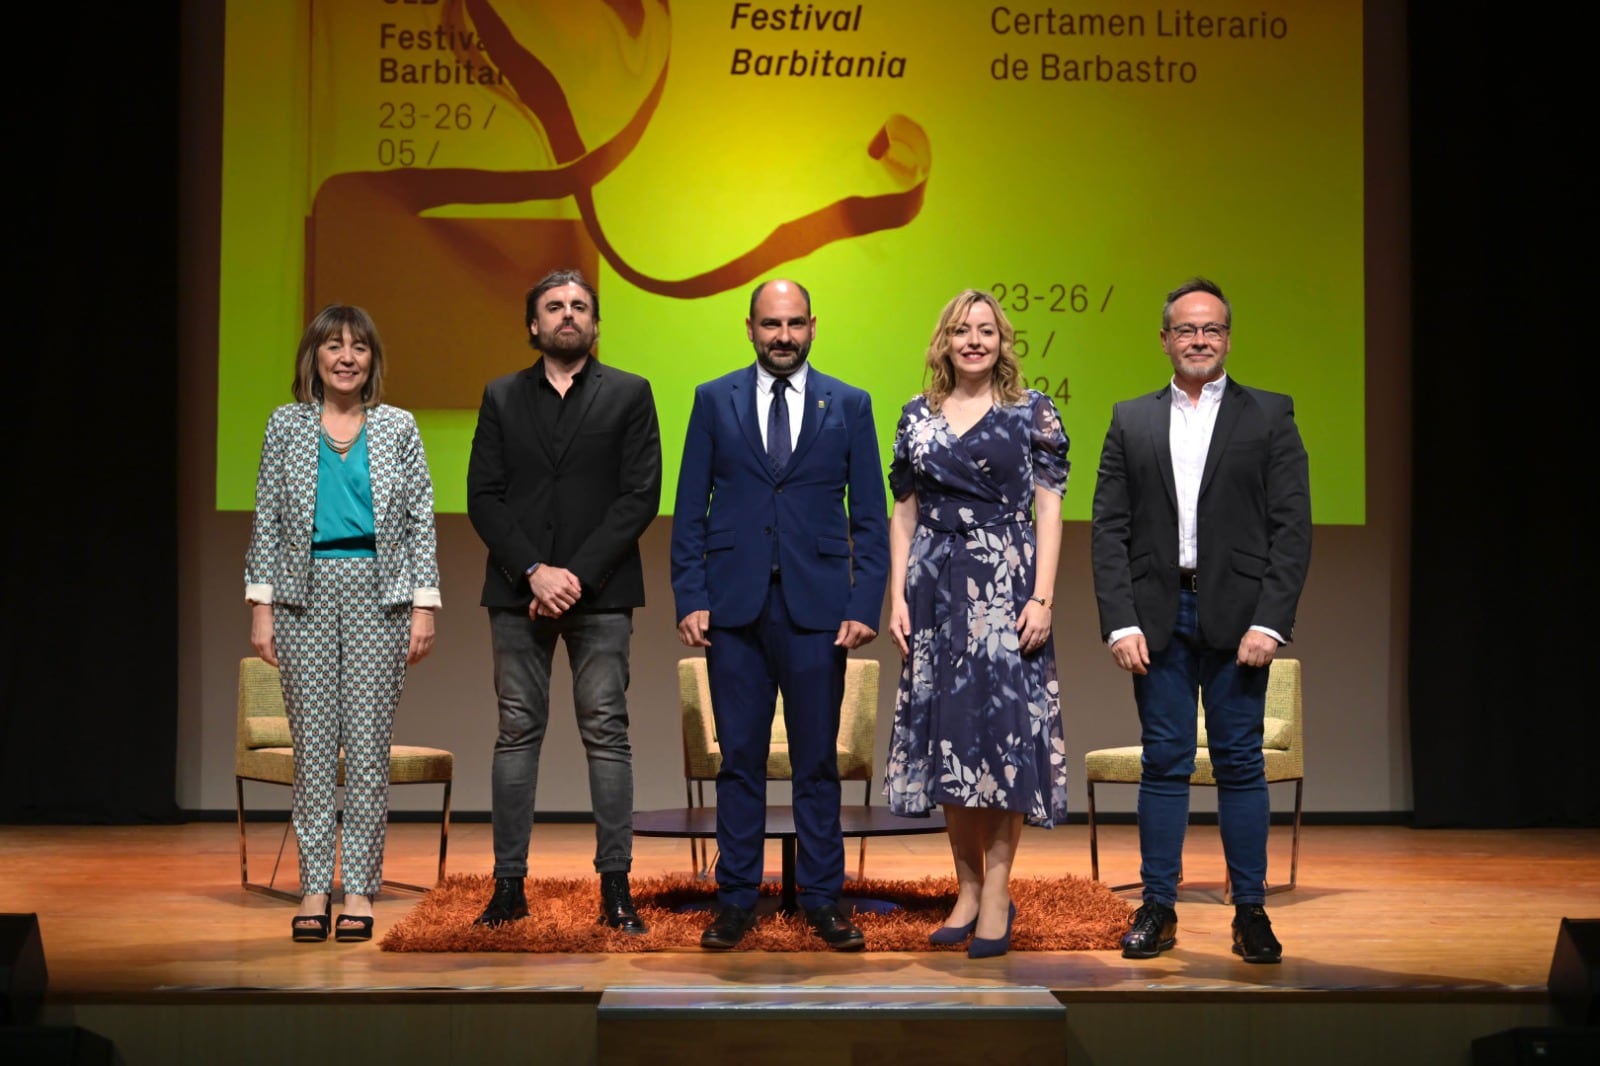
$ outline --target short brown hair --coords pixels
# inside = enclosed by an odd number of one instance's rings
[[[381,402],[384,371],[383,349],[374,321],[365,310],[357,306],[333,304],[326,307],[313,318],[303,334],[299,344],[292,390],[295,400],[306,403],[320,403],[323,398],[323,386],[317,367],[317,352],[323,343],[348,331],[352,342],[365,344],[371,352],[370,372],[362,390],[363,405],[374,406]]]
[[[1210,279],[1198,276],[1188,280],[1167,294],[1163,305],[1162,328],[1166,329],[1171,327],[1171,311],[1174,304],[1183,297],[1197,292],[1205,293],[1214,297],[1224,305],[1225,319],[1223,325],[1231,329],[1231,305],[1218,285]]]

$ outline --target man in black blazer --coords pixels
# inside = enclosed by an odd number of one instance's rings
[[[1278,647],[1292,637],[1296,610],[1309,563],[1311,526],[1307,459],[1288,396],[1241,386],[1224,373],[1231,342],[1231,308],[1216,284],[1197,277],[1167,295],[1160,339],[1175,371],[1169,387],[1116,405],[1103,449],[1093,507],[1092,558],[1101,629],[1117,665],[1133,674],[1143,748],[1138,808],[1144,901],[1122,941],[1124,957],[1151,958],[1175,945],[1177,885],[1197,738],[1197,693],[1203,694],[1208,740],[1218,786],[1218,816],[1235,904],[1233,950],[1248,962],[1279,963],[1282,952],[1263,907],[1269,806],[1261,748],[1268,667]]]
[[[598,295],[579,271],[547,274],[527,295],[525,321],[532,347],[543,354],[531,367],[491,382],[485,389],[472,446],[468,474],[468,517],[489,550],[481,603],[489,610],[500,721],[491,773],[495,890],[478,923],[495,926],[529,914],[524,889],[541,745],[548,720],[550,668],[558,638],[567,644],[578,727],[585,748],[597,839],[595,867],[601,878],[601,919],[631,935],[647,932],[632,902],[627,875],[631,867],[633,786],[626,697],[633,608],[644,605],[644,584],[638,540],[659,510],[662,468],[658,421],[650,385],[644,378],[603,365],[593,354],[600,319]]]

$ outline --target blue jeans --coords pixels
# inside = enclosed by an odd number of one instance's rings
[[[1209,749],[1218,788],[1218,819],[1235,904],[1264,903],[1267,837],[1270,809],[1261,748],[1268,670],[1237,665],[1237,647],[1213,650],[1199,643],[1197,594],[1182,591],[1174,634],[1168,646],[1152,655],[1147,675],[1134,675],[1135,696],[1141,722],[1142,770],[1138,807],[1144,901],[1175,905],[1189,805],[1190,777],[1194,771],[1197,734],[1197,693],[1203,693]]]
[[[492,763],[492,815],[496,878],[526,876],[541,747],[549,717],[550,669],[557,639],[566,640],[577,721],[587,759],[591,802],[596,820],[596,872],[627,872],[631,867],[633,784],[626,691],[629,681],[629,643],[632,630],[632,611],[572,613],[558,619],[531,620],[525,610],[490,608],[494,675],[499,708],[499,726]]]

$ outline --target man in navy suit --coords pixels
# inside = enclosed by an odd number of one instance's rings
[[[1198,277],[1167,294],[1160,339],[1175,372],[1169,386],[1115,406],[1102,453],[1093,506],[1092,561],[1102,634],[1118,666],[1132,674],[1143,747],[1138,810],[1144,900],[1121,944],[1125,958],[1153,958],[1176,944],[1176,893],[1197,742],[1197,694],[1203,693],[1208,742],[1218,788],[1218,820],[1235,903],[1232,949],[1250,963],[1278,963],[1282,952],[1263,907],[1269,810],[1262,743],[1268,669],[1278,647],[1292,638],[1297,606],[1308,568],[1312,530],[1307,459],[1289,396],[1243,386],[1224,373],[1231,342],[1231,307],[1216,284]]]
[[[838,908],[844,865],[836,750],[847,653],[876,637],[888,560],[886,500],[877,436],[868,394],[820,372],[806,362],[816,328],[808,291],[794,282],[774,279],[755,288],[746,325],[757,362],[696,388],[676,495],[671,555],[679,637],[686,646],[705,648],[714,717],[723,762],[717,780],[718,914],[701,939],[703,948],[732,949],[752,925],[762,869],[766,797],[766,767],[777,694],[782,694],[793,773],[799,899],[814,930],[832,949],[860,950],[864,935]]]

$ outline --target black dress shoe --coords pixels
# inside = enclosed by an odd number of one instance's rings
[[[806,910],[806,917],[813,930],[830,948],[840,951],[856,951],[864,948],[864,935],[861,929],[846,918],[835,904],[825,904],[816,908]]]
[[[1140,959],[1155,958],[1162,952],[1173,948],[1176,943],[1176,914],[1174,909],[1155,901],[1149,901],[1139,908],[1133,916],[1130,931],[1121,937],[1122,957]]]
[[[638,915],[630,890],[628,874],[624,872],[601,873],[601,902],[600,921],[627,935],[642,935],[649,931]]]
[[[488,905],[474,923],[494,927],[527,917],[529,912],[524,890],[523,878],[519,877],[496,878],[494,892]]]
[[[1238,905],[1232,925],[1233,943],[1232,950],[1248,963],[1275,964],[1282,962],[1282,946],[1273,933],[1270,921],[1263,907],[1258,904]]]
[[[701,939],[702,949],[724,950],[736,947],[748,931],[755,923],[755,917],[752,912],[731,904],[723,905],[717,916],[704,932]]]

